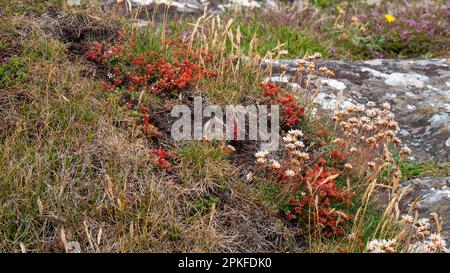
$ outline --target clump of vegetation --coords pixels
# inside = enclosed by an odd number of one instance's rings
[[[243,46],[247,45],[254,33],[258,34],[262,54],[276,47],[278,43],[283,43],[288,53],[283,57],[292,58],[318,52],[327,58],[352,59],[385,58],[406,58],[426,56],[447,56],[449,51],[448,44],[449,8],[441,1],[381,1],[378,5],[369,1],[310,1],[310,4],[302,4],[288,5],[276,11],[247,11],[236,17],[235,13],[230,13],[230,17],[235,18],[242,25],[241,29],[244,35]]]
[[[210,216],[207,212],[198,217],[191,218],[192,206],[190,200],[196,200],[200,190],[196,191],[195,184],[190,185],[192,193],[177,183],[171,182],[168,164],[172,165],[174,159],[171,151],[165,151],[159,144],[150,142],[138,131],[150,126],[150,122],[143,109],[137,116],[121,100],[122,92],[109,92],[104,89],[100,79],[107,81],[108,77],[103,78],[103,68],[94,66],[78,51],[71,51],[72,43],[66,44],[44,28],[27,13],[18,13],[22,16],[3,14],[11,24],[1,25],[2,41],[13,47],[8,47],[8,51],[2,51],[2,83],[3,97],[0,101],[1,116],[0,175],[0,249],[5,252],[69,252],[73,251],[92,252],[153,252],[218,251],[220,239],[212,227],[204,226],[203,221]],[[143,103],[158,105],[150,95]],[[88,46],[81,41],[77,49]],[[5,39],[12,36],[21,38],[13,40]],[[76,15],[67,10],[67,17]],[[59,8],[50,5],[53,12]]]
[[[368,102],[366,107],[349,106],[343,110],[337,110],[331,118],[335,122],[334,126],[317,129],[316,134],[309,136],[304,134],[300,128],[309,128],[304,125],[315,121],[306,119],[302,115],[287,119],[286,125],[291,128],[283,138],[284,145],[282,157],[278,154],[271,158],[269,152],[260,151],[255,154],[257,164],[262,168],[265,179],[274,182],[278,190],[279,207],[287,219],[300,222],[304,226],[312,244],[319,238],[341,236],[352,232],[368,238],[361,228],[373,219],[372,215],[365,216],[372,195],[377,187],[389,187],[394,196],[400,195],[398,190],[401,174],[399,166],[401,160],[395,162],[391,150],[402,142],[395,134],[399,129],[389,104],[385,103],[380,109],[372,102]],[[316,70],[311,60],[299,61],[296,76],[307,71],[307,80],[302,83],[302,77],[297,77],[296,85],[302,92],[296,97],[290,97],[294,104],[305,109],[306,102],[313,101],[319,91],[318,87],[312,91],[308,91],[312,74],[319,74],[319,82],[322,75],[331,77],[334,73],[325,67]],[[282,88],[271,83],[261,84],[264,95],[276,101],[282,92]],[[386,214],[378,220],[378,224],[371,235],[376,235],[382,224],[391,222],[393,215]],[[402,160],[412,152],[406,146],[397,151]],[[351,251],[363,251],[366,246],[362,244],[352,246]],[[280,103],[282,110],[290,107]]]
[[[423,170],[405,161],[410,151],[395,137],[398,128],[388,104],[378,106],[371,102],[364,107],[337,108],[332,117],[313,112],[322,78],[332,78],[333,72],[325,67],[316,68],[314,62],[322,56],[329,57],[335,53],[316,31],[337,26],[345,20],[343,11],[330,19],[317,20],[316,15],[333,6],[314,1],[321,9],[311,6],[301,11],[305,16],[303,23],[291,28],[296,16],[287,16],[284,23],[257,24],[257,13],[238,17],[237,22],[206,12],[197,19],[184,19],[178,27],[170,26],[165,19],[139,28],[119,19],[96,41],[75,35],[79,31],[54,32],[36,20],[35,13],[44,18],[74,20],[84,12],[56,1],[27,8],[23,5],[5,7],[3,17],[13,23],[0,25],[1,50],[0,87],[5,90],[0,101],[0,158],[0,250],[11,252],[143,252],[270,251],[296,251],[305,239],[310,250],[395,252],[427,248],[431,252],[446,251],[440,232],[441,220],[436,216],[437,231],[432,235],[426,220],[416,218],[411,221],[414,205],[404,218],[410,224],[401,227],[396,209],[405,191],[399,187],[403,170],[407,178],[423,174]],[[203,95],[207,102],[219,104],[251,103],[280,104],[282,117],[283,147],[279,153],[258,152],[254,143],[210,140],[174,142],[170,139],[168,127],[171,106],[189,102],[193,95]],[[305,56],[298,61],[293,83],[289,80],[283,85],[271,81],[273,63],[283,57]],[[100,29],[106,25],[102,18],[110,16],[88,1],[89,12],[95,12],[86,28]],[[372,206],[372,198],[378,190],[388,190],[390,198],[384,212]],[[395,15],[382,17],[394,24]],[[353,19],[352,24],[360,28],[364,25]],[[367,55],[379,53],[378,49],[366,51]],[[277,11],[263,16],[278,16]],[[420,244],[406,246],[412,240]]]
[[[448,18],[450,10],[443,4],[428,2],[410,3],[402,1],[375,6],[369,9],[364,7],[354,8],[350,5],[340,7],[339,11],[339,15],[334,25],[334,29],[340,29],[343,37],[351,39],[358,48],[366,48],[367,53],[367,57],[391,58],[404,57],[435,56],[440,56],[448,54],[448,38],[449,32],[448,27],[449,25]]]
[[[374,239],[367,244],[367,250],[373,253],[398,253],[402,252],[417,253],[443,253],[448,252],[446,240],[441,236],[442,220],[435,212],[431,214],[430,218],[419,218],[417,212],[415,216],[407,214],[402,215],[398,223],[400,230],[393,239]],[[435,229],[433,233],[432,224],[434,222]],[[349,239],[354,241],[354,237]]]
[[[438,164],[430,160],[425,162],[414,162],[410,160],[405,160],[400,163],[400,169],[402,173],[402,179],[406,180],[418,177],[422,177],[433,176],[437,177],[450,176],[450,166],[448,163]]]

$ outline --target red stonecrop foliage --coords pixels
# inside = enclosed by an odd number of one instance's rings
[[[172,152],[168,151],[165,149],[161,147],[160,149],[156,149],[151,151],[151,153],[155,156],[154,161],[159,168],[164,169],[169,169],[171,168],[171,164],[168,160],[168,158],[175,156]]]
[[[290,94],[286,92],[280,97],[278,97],[278,101],[281,105],[281,109],[284,121],[290,128],[302,120],[300,118],[304,116],[304,106],[299,106],[296,100]]]
[[[334,175],[342,173],[335,169],[324,166],[319,163],[314,167],[308,167],[303,175],[292,177],[286,177],[284,167],[276,172],[276,176],[279,183],[283,185],[289,185],[290,191],[289,195],[288,209],[285,213],[287,220],[294,220],[307,216],[309,212],[313,211],[315,215],[315,225],[320,228],[321,233],[325,236],[330,237],[334,235],[340,235],[345,234],[341,226],[352,216],[335,209],[337,205],[349,207],[352,203],[353,194],[344,189],[337,187]]]
[[[341,173],[333,168],[328,168],[318,165],[317,166],[308,168],[304,176],[299,180],[295,186],[295,190],[297,191],[298,183],[300,182],[303,195],[294,195],[289,202],[295,215],[299,216],[304,215],[307,210],[311,208],[315,208],[316,218],[316,222],[321,228],[321,230],[325,236],[342,235],[344,232],[339,226],[351,217],[343,212],[336,213],[338,212],[332,208],[337,204],[343,204],[350,206],[352,202],[352,195],[346,191],[337,187],[335,179],[331,178],[336,174]]]
[[[351,168],[350,164],[335,158],[337,154],[343,158],[345,151],[340,152],[346,144],[340,141],[336,150],[323,149],[322,146],[316,146],[300,129],[292,129],[283,137],[284,147],[283,153],[274,155],[277,159],[269,157],[270,152],[260,151],[255,154],[258,166],[266,168],[266,177],[274,182],[279,186],[284,214],[288,220],[307,221],[315,230],[328,237],[344,234],[345,225],[351,217],[347,212],[352,204],[355,193],[343,183]],[[330,133],[323,128],[318,134],[325,137]],[[349,167],[343,167],[344,162]]]
[[[280,109],[282,117],[282,121],[290,128],[294,127],[297,123],[301,122],[301,119],[304,115],[304,106],[300,106],[297,101],[290,93],[286,92],[282,92],[281,87],[277,86],[273,83],[269,82],[270,83],[259,83],[259,85],[263,91],[263,95],[268,98],[273,102],[276,102],[280,104]]]
[[[148,114],[148,110],[144,105],[140,104],[139,106],[139,110],[142,114],[142,121],[143,131],[145,135],[152,137],[160,138],[163,137],[163,134],[159,131],[157,127],[150,123],[150,115]]]
[[[259,83],[259,85],[263,90],[263,95],[267,97],[276,97],[280,94],[282,90],[281,87],[275,85],[274,83],[270,82],[268,83]]]
[[[153,51],[148,52],[146,56],[140,55],[136,56],[129,52],[128,46],[135,47],[135,41],[130,41],[112,46],[103,45],[99,43],[95,43],[88,48],[87,59],[92,61],[99,65],[104,67],[108,72],[108,81],[102,85],[109,90],[116,88],[123,87],[131,91],[140,88],[145,88],[156,94],[165,93],[167,94],[176,91],[181,91],[185,89],[192,83],[203,77],[212,77],[216,74],[206,70],[201,66],[192,62],[186,54],[176,53],[174,57],[171,61],[164,57]],[[176,45],[169,45],[174,47]]]

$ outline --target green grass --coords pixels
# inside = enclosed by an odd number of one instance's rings
[[[325,57],[329,56],[328,49],[324,46],[316,39],[305,32],[287,25],[277,25],[273,26],[266,24],[266,22],[259,20],[257,17],[247,23],[240,26],[240,31],[241,29],[243,40],[240,42],[244,52],[248,50],[250,42],[254,35],[259,38],[257,44],[258,48],[258,51],[261,56],[265,56],[266,52],[273,52],[279,43],[285,45],[283,49],[287,50],[288,54],[282,57],[287,59],[292,58],[299,58],[304,56],[307,54],[320,53]]]
[[[176,148],[175,152],[180,159],[183,167],[180,173],[181,176],[188,185],[198,184],[212,188],[226,189],[228,187],[226,182],[232,175],[230,163],[227,160],[227,156],[223,150],[220,142],[211,142],[204,141],[200,142],[190,142],[180,145]]]
[[[233,32],[237,33],[237,26],[239,26],[239,30],[241,34],[240,46],[241,50],[244,54],[248,52],[252,38],[256,36],[256,43],[252,45],[257,49],[258,54],[263,57],[269,52],[274,52],[274,49],[280,44],[284,44],[283,48],[290,53],[281,57],[284,58],[299,58],[305,55],[318,52],[327,58],[330,54],[328,45],[319,40],[307,30],[303,30],[291,25],[283,24],[278,24],[275,22],[270,22],[263,20],[264,16],[259,9],[246,14],[242,14],[231,12],[224,13],[224,23],[233,18]],[[171,33],[188,33],[192,28],[192,22],[186,19],[175,22],[169,22],[167,28],[171,30]],[[232,52],[232,43],[227,40],[227,52]]]
[[[215,250],[217,237],[202,230],[198,217],[190,217],[187,203],[179,202],[178,198],[193,199],[182,189],[168,187],[168,182],[165,177],[154,173],[154,167],[149,161],[150,146],[144,139],[134,137],[128,127],[118,127],[116,121],[123,118],[123,113],[117,105],[118,95],[106,93],[100,89],[97,78],[85,76],[95,74],[82,58],[76,60],[68,54],[66,46],[38,28],[11,15],[11,25],[0,25],[1,33],[14,33],[15,26],[25,23],[24,27],[35,30],[19,39],[21,49],[1,66],[3,99],[1,100],[0,163],[0,252],[20,252],[20,244],[24,245],[27,251],[40,252],[65,252],[60,235],[63,228],[68,241],[79,241],[83,252],[160,251],[164,252],[196,250]],[[102,232],[104,237],[95,239]],[[91,239],[85,229],[89,229]],[[208,235],[209,245],[205,242]]]
[[[282,190],[280,185],[278,185],[272,181],[268,180],[258,180],[256,186],[260,194],[259,199],[261,199],[264,205],[272,211],[278,213],[282,211],[286,211],[288,208],[287,199],[280,195]]]
[[[1,64],[0,67],[0,88],[4,88],[13,83],[17,81],[21,81],[26,77],[27,73],[27,68],[22,61],[22,59],[18,56],[16,55],[11,57],[8,63]]]
[[[14,1],[4,0],[0,0],[0,5],[4,10],[5,12],[16,15],[22,15],[26,13],[35,13],[39,15],[43,14],[50,7],[57,7],[61,8],[64,7],[68,8],[72,7],[68,5],[67,0],[49,0],[45,1],[27,0],[20,0]],[[73,7],[80,9],[84,9],[98,5],[98,1],[94,0],[80,0],[80,5]]]
[[[192,201],[191,208],[189,212],[189,215],[194,216],[198,214],[207,214],[211,212],[212,207],[220,201],[220,198],[215,196],[214,196],[209,195],[204,197],[200,197]]]
[[[424,163],[418,162],[412,162],[408,160],[403,160],[400,165],[400,169],[402,174],[402,180],[408,180],[413,178],[431,176],[450,176],[450,167],[448,163],[438,164],[430,160]]]
[[[255,33],[258,37],[261,45],[260,54],[264,55],[268,51],[276,47],[278,42],[285,43],[285,47],[290,53],[282,58],[301,58],[307,53],[319,52],[326,58],[339,59],[362,60],[381,57],[388,58],[402,58],[440,56],[449,52],[446,46],[448,39],[445,35],[444,5],[442,1],[428,2],[431,12],[427,12],[426,19],[421,17],[424,9],[412,3],[407,7],[400,1],[393,1],[377,6],[370,5],[363,1],[343,1],[311,0],[309,6],[304,9],[296,10],[289,7],[270,13],[257,10],[248,11],[236,14],[231,12],[227,16],[240,24],[244,39],[242,45],[246,46]],[[401,21],[403,19],[414,19],[418,22],[430,20],[440,34],[428,35],[426,31],[418,32],[414,28],[405,26]],[[393,26],[385,25],[384,13],[392,13],[399,18]],[[404,30],[412,33],[407,40],[399,34]],[[352,22],[353,18],[358,18],[358,23]],[[376,9],[379,13],[371,14]],[[418,5],[425,1],[417,1]],[[381,23],[382,27],[375,27]],[[345,14],[340,14],[339,9]]]

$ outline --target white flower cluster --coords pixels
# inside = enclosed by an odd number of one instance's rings
[[[299,139],[305,136],[301,130],[296,129],[294,130],[290,130],[283,138],[284,147],[288,153],[289,159],[286,165],[283,169],[286,169],[283,174],[287,177],[294,177],[300,170],[301,164],[310,159],[310,155],[302,150],[306,147],[305,146],[304,142]],[[282,168],[281,163],[274,159],[267,160],[269,153],[266,151],[260,151],[254,154],[258,165],[262,166],[266,165],[269,169],[273,170]]]
[[[447,252],[449,251],[445,244],[447,244],[440,234],[434,233],[432,233],[426,240],[413,243],[408,250],[408,252],[413,253],[432,253]]]
[[[288,151],[291,159],[291,163],[294,163],[294,165],[298,165],[298,160],[309,160],[310,158],[309,154],[303,151],[305,147],[304,142],[299,140],[299,138],[305,137],[302,131],[297,129],[294,130],[290,130],[285,137],[283,137],[284,144]]]
[[[383,103],[382,108],[377,108],[375,102],[369,101],[365,107],[361,106],[350,106],[343,110],[335,112],[332,118],[336,122],[347,137],[358,138],[360,142],[375,146],[383,142],[391,142],[397,145],[401,143],[400,139],[396,135],[399,130],[398,123],[394,120],[395,115],[390,111],[391,107],[389,103]]]
[[[430,219],[426,218],[421,218],[417,220],[412,216],[407,214],[401,215],[400,223],[410,228],[412,237],[412,242],[407,245],[406,251],[410,253],[430,253],[449,252],[449,249],[447,247],[447,243],[443,237],[438,233],[432,233]],[[367,245],[367,249],[372,252],[389,252],[390,250],[394,250],[395,242],[393,245],[391,240],[373,240]],[[432,216],[435,216],[435,219],[439,219],[438,218],[437,214],[433,213]]]
[[[396,246],[396,240],[394,239],[386,240],[384,239],[380,240],[376,239],[371,241],[370,241],[367,246],[367,248],[370,252],[375,253],[393,253],[397,250],[395,250]]]
[[[298,74],[302,74],[305,70],[310,74],[312,74],[315,70],[315,65],[313,62],[323,57],[320,53],[316,53],[311,55],[306,56],[302,59],[299,59],[295,61],[296,68],[298,68],[296,70]],[[319,67],[318,71],[323,74],[327,77],[330,78],[334,76],[334,72],[326,67]]]
[[[404,224],[413,224],[414,220],[414,219],[411,215],[405,214],[406,215],[402,215],[401,218],[401,222]]]
[[[261,165],[265,164],[267,159],[266,159],[269,154],[269,152],[267,151],[260,151],[256,153],[255,154],[256,160],[259,165]]]
[[[428,218],[422,218],[418,220],[415,226],[415,229],[417,233],[423,237],[425,237],[429,235],[430,233],[430,228],[431,226]]]

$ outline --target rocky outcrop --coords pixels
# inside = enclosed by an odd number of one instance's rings
[[[440,162],[449,162],[450,138],[450,59],[414,60],[374,59],[363,62],[337,61],[325,61],[317,62],[317,66],[326,66],[334,71],[335,75],[332,79],[322,80],[322,87],[317,99],[318,105],[321,109],[330,111],[334,109],[340,92],[343,91],[344,99],[339,105],[343,106],[364,104],[368,101],[374,101],[378,103],[389,102],[400,126],[399,134],[402,140],[413,152],[413,160],[425,161],[431,159]],[[278,0],[202,0],[171,1],[161,0],[106,0],[105,3],[129,9],[163,7],[157,4],[171,4],[171,12],[186,14],[201,14],[207,4],[209,12],[220,12],[228,8],[234,7],[247,9],[256,8],[276,8]],[[295,69],[295,60],[277,61],[277,65],[286,65],[291,72]],[[139,20],[136,25],[144,25],[149,21]],[[146,10],[144,18],[153,13]],[[273,81],[280,80],[275,73]]]
[[[413,150],[414,160],[424,161],[430,158],[440,162],[449,162],[450,137],[450,59],[414,60],[376,59],[363,62],[335,61],[322,61],[316,62],[316,67],[325,66],[333,70],[336,75],[331,79],[323,81],[322,88],[317,101],[320,108],[327,110],[334,110],[338,99],[339,93],[343,91],[344,98],[339,106],[343,106],[364,104],[368,101],[374,101],[378,103],[389,102],[400,126],[399,134],[403,142]],[[277,62],[277,66],[285,65],[292,75],[295,68],[295,60],[283,60]],[[275,76],[272,80],[278,80]]]
[[[409,193],[401,200],[401,210],[406,211],[409,205],[419,196],[418,206],[421,217],[429,217],[431,213],[436,212],[444,221],[443,227],[441,232],[443,236],[450,236],[450,177],[423,177],[406,181],[401,185],[406,186],[411,185]]]

